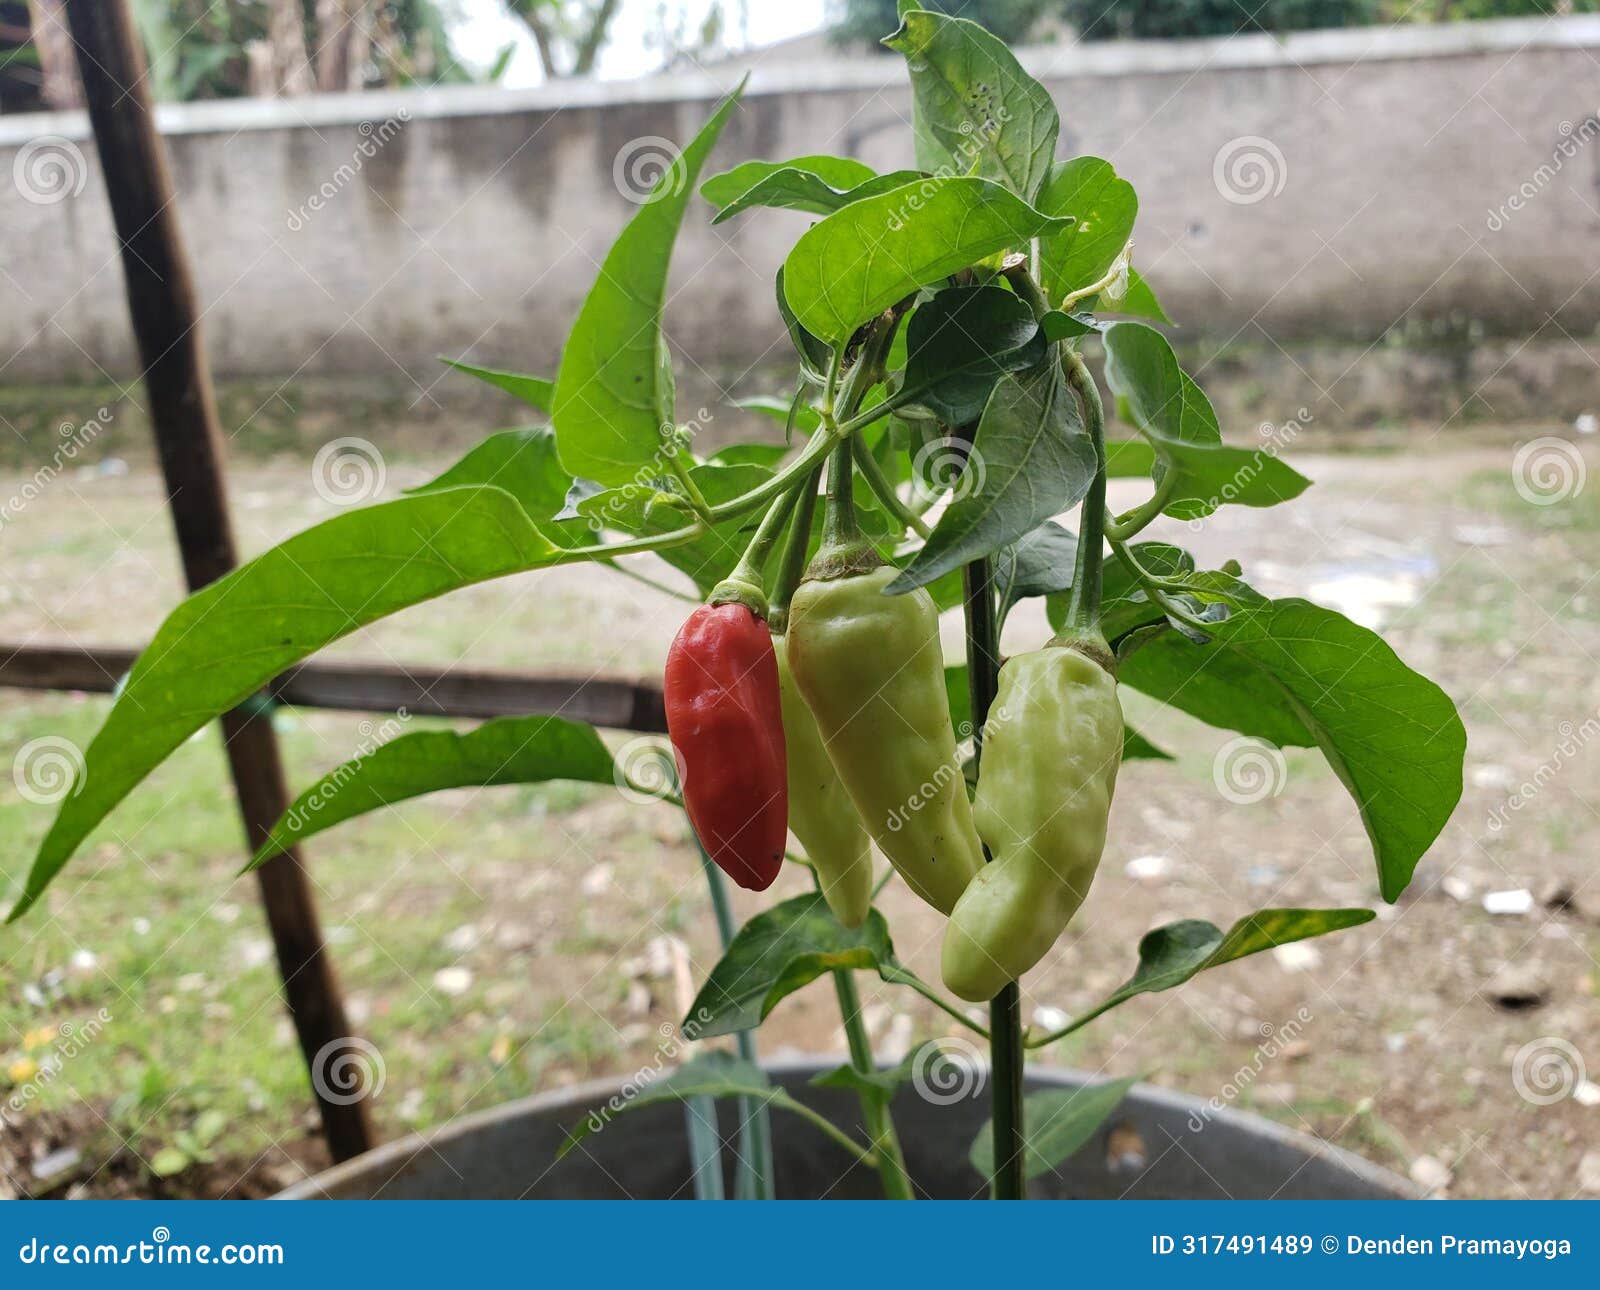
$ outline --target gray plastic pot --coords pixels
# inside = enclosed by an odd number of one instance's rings
[[[676,1103],[645,1106],[616,1117],[560,1162],[553,1159],[568,1126],[578,1124],[620,1091],[616,1082],[596,1082],[513,1102],[392,1143],[322,1173],[282,1193],[285,1199],[664,1199],[692,1197],[683,1107]],[[1410,1199],[1417,1193],[1405,1180],[1351,1154],[1263,1119],[1149,1085],[1135,1085],[1122,1106],[1074,1158],[1029,1185],[1038,1198],[1314,1199]],[[982,1196],[986,1185],[967,1160],[968,1146],[989,1115],[988,1089],[929,1091],[935,1102],[907,1084],[892,1107],[911,1175],[920,1194],[943,1199]],[[772,1113],[777,1184],[780,1197],[858,1199],[879,1196],[878,1177],[795,1115]],[[807,1081],[828,1063],[775,1063],[767,1068],[775,1082],[840,1125],[858,1127],[858,1109],[853,1093],[812,1088]],[[1071,1071],[1035,1070],[1028,1075],[1029,1092],[1077,1087],[1094,1080]],[[734,1105],[719,1103],[723,1137],[735,1134]]]

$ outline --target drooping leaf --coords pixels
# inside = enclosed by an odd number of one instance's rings
[[[563,546],[585,545],[595,539],[589,527],[559,522],[574,483],[561,468],[557,457],[554,434],[548,427],[500,431],[487,437],[436,478],[406,491],[410,496],[470,485],[490,485],[511,493],[551,541]]]
[[[886,922],[876,909],[871,910],[860,927],[847,930],[832,914],[818,891],[787,900],[753,917],[739,931],[701,989],[684,1024],[693,1026],[698,1037],[707,1038],[757,1027],[783,998],[835,968],[875,970],[895,960]]]
[[[870,165],[853,158],[816,154],[781,161],[751,160],[708,177],[700,186],[701,196],[716,208],[725,209],[762,182],[777,174],[792,172],[807,175],[827,186],[842,190],[851,188],[877,177],[877,173]]]
[[[1047,343],[1028,305],[1012,292],[990,285],[952,287],[941,291],[917,308],[907,324],[907,358],[903,381],[894,399],[904,414],[914,409],[948,425],[966,425],[980,416],[1000,376],[1037,365],[1043,358]]]
[[[1364,924],[1376,917],[1372,910],[1354,908],[1332,909],[1302,909],[1278,908],[1259,910],[1236,921],[1226,934],[1213,924],[1203,920],[1182,920],[1150,930],[1139,942],[1139,964],[1131,977],[1093,1008],[1072,1020],[1059,1034],[1070,1034],[1102,1014],[1138,995],[1170,989],[1185,982],[1202,971],[1285,944]]]
[[[939,1040],[928,1040],[917,1044],[894,1066],[862,1071],[847,1063],[816,1075],[808,1082],[815,1087],[845,1089],[884,1105],[889,1103],[902,1085],[918,1076],[930,1086],[937,1088],[947,1087],[945,1071],[953,1065]]]
[[[441,360],[454,369],[473,376],[498,388],[544,413],[549,413],[553,402],[555,382],[531,375],[515,373],[476,365],[440,356]]]
[[[556,779],[596,783],[613,783],[617,774],[613,758],[592,727],[553,716],[524,716],[493,719],[466,733],[439,729],[399,735],[328,773],[300,795],[278,821],[250,864],[253,868],[282,851],[347,820],[410,799],[449,788],[541,783]]]
[[[785,266],[779,266],[775,282],[777,307],[800,360],[803,374],[819,384],[823,381],[832,359],[832,348],[801,325],[789,304],[784,283]]]
[[[1092,483],[1097,465],[1094,449],[1085,429],[1080,409],[1053,351],[1037,366],[1001,377],[983,411],[970,456],[954,488],[954,497],[923,547],[885,591],[896,595],[924,584],[972,560],[996,552],[1079,501]]]
[[[1181,369],[1167,339],[1143,323],[1117,323],[1105,331],[1106,379],[1154,450],[1153,483],[1170,488],[1164,514],[1183,519],[1202,518],[1227,503],[1267,507],[1293,498],[1309,486],[1309,481],[1281,460],[1272,446],[1251,450],[1223,444],[1215,413],[1208,399]]]
[[[747,189],[724,204],[712,221],[715,226],[749,209],[760,207],[796,210],[821,215],[830,214],[857,201],[886,192],[922,178],[918,171],[899,170],[880,175],[868,172],[867,177],[852,184],[840,184],[802,166],[779,167],[763,175]]]
[[[1031,1179],[1050,1172],[1082,1149],[1123,1101],[1137,1076],[1071,1089],[1052,1089],[1026,1096],[1022,1110],[1026,1129],[1024,1176]],[[990,1177],[993,1167],[993,1125],[986,1123],[969,1149],[969,1161],[983,1177]]]
[[[1409,668],[1377,634],[1333,611],[1298,598],[1257,600],[1211,626],[1212,642],[1202,646],[1170,632],[1158,636],[1122,660],[1118,679],[1209,723],[1286,745],[1317,745],[1355,801],[1372,843],[1384,898],[1393,902],[1408,885],[1417,863],[1445,825],[1461,796],[1466,735],[1455,705],[1436,684]],[[1249,589],[1223,575],[1208,575],[1201,587],[1226,585],[1247,593]]]
[[[1049,174],[1060,124],[1057,110],[1047,90],[1025,72],[1005,44],[977,23],[927,11],[914,11],[904,14],[900,29],[882,42],[905,56],[911,73],[919,167],[943,176],[974,175],[1000,183],[1025,200],[1033,200]]]
[[[1069,588],[1072,583],[1077,544],[1075,535],[1052,520],[1047,520],[998,554],[994,566],[994,578],[1002,626],[1011,608],[1022,599],[1059,593]]]
[[[499,488],[476,486],[420,494],[339,515],[290,538],[188,598],[169,615],[136,663],[104,724],[86,752],[83,772],[41,845],[11,920],[29,909],[93,828],[148,774],[197,730],[238,704],[288,667],[361,626],[449,591],[500,576],[560,563],[565,553],[533,524],[518,500]]]
[[[1050,214],[1075,216],[1073,226],[1040,241],[1041,284],[1049,301],[1058,302],[1071,292],[1096,283],[1110,271],[1132,234],[1138,207],[1137,197],[1132,185],[1118,176],[1110,163],[1088,155],[1055,164],[1038,199],[1038,209]]]
[[[1044,216],[1005,188],[981,178],[967,177],[937,181],[923,181],[854,203],[820,221],[799,238],[784,264],[784,291],[798,323],[830,346],[847,340],[860,325],[920,287],[930,285],[959,270],[1046,232],[1066,227],[1067,221]]]
[[[655,189],[614,243],[568,337],[555,386],[552,409],[561,463],[569,474],[610,485],[625,484],[659,460],[674,423],[670,364],[661,330],[671,252],[697,177],[736,102],[737,91],[720,105],[708,122],[661,177]]]

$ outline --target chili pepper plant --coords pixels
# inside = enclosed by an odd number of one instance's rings
[[[990,1047],[994,1113],[971,1158],[1003,1199],[1071,1152],[1114,1107],[1127,1080],[1034,1107],[1023,1096],[1024,1057],[1138,994],[1173,988],[1211,966],[1372,920],[1362,908],[1244,910],[1227,930],[1192,918],[1149,931],[1126,983],[1052,1034],[1023,1029],[1017,980],[1050,953],[1094,881],[1121,760],[1163,755],[1124,723],[1118,692],[1129,687],[1205,722],[1276,746],[1319,749],[1350,794],[1371,842],[1382,898],[1397,899],[1459,800],[1466,735],[1452,702],[1370,630],[1312,602],[1258,594],[1235,564],[1204,570],[1179,546],[1140,537],[1158,516],[1197,521],[1224,505],[1277,506],[1309,485],[1274,449],[1225,443],[1211,404],[1173,354],[1155,292],[1132,264],[1135,190],[1102,158],[1057,158],[1058,108],[1001,42],[975,23],[902,5],[900,28],[885,41],[910,64],[916,168],[881,174],[845,156],[750,162],[702,175],[740,93],[719,104],[620,234],[575,322],[553,379],[454,364],[539,409],[549,424],[491,434],[430,484],[304,530],[177,606],[132,670],[35,860],[13,919],[32,907],[98,822],[191,734],[315,651],[381,617],[484,580],[585,560],[621,572],[627,557],[654,552],[697,590],[665,667],[665,703],[681,788],[672,792],[701,843],[724,946],[684,1025],[694,1040],[737,1034],[738,1052],[700,1055],[628,1102],[743,1100],[740,1194],[773,1196],[768,1114],[800,1114],[879,1174],[887,1197],[913,1196],[890,1111],[892,1094],[929,1050],[879,1071],[863,1030],[855,973],[921,993]],[[793,394],[752,403],[784,427],[704,456],[678,418],[663,313],[673,241],[698,192],[723,222],[779,207],[815,215],[776,276],[774,306],[793,344]],[[308,787],[261,847],[256,863],[346,819],[437,789],[561,779],[626,782],[594,729],[554,716],[527,714],[457,732],[406,733]],[[859,1093],[863,1130],[831,1124],[762,1074],[750,1034],[785,996],[826,977],[838,995],[851,1061],[823,1079]],[[903,966],[873,896],[895,879],[947,918],[938,983]],[[760,892],[789,864],[810,867],[815,890],[771,905],[735,931],[720,875]],[[999,632],[1020,601],[1041,596],[1056,636],[1041,649],[1003,660]],[[1147,479],[1147,498],[1121,515],[1106,509],[1108,476]],[[964,615],[967,657],[946,665],[937,636],[941,611]],[[705,1189],[721,1185],[711,1145],[692,1135]],[[1049,1114],[1050,1133],[1028,1136],[1029,1110]]]

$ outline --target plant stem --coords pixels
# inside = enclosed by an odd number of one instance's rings
[[[1079,398],[1096,458],[1096,475],[1083,501],[1076,553],[1076,562],[1067,615],[1068,630],[1078,634],[1098,634],[1104,543],[1105,500],[1107,488],[1103,406],[1096,385],[1080,354],[1063,350],[1062,359],[1068,384]]]
[[[767,618],[772,635],[779,636],[786,634],[790,603],[795,590],[804,576],[817,498],[817,490],[821,467],[817,467],[801,486],[781,562],[772,586]]]
[[[1012,981],[990,1004],[993,1148],[991,1195],[994,1199],[1021,1199],[1024,1194],[1024,1125],[1022,1089],[1025,1062],[1018,985]],[[992,562],[986,558],[969,563],[963,571],[964,605],[971,713],[981,771],[981,744],[983,727],[996,694],[1000,662],[997,618],[992,581]],[[988,847],[983,847],[985,863],[991,859]]]
[[[877,1157],[877,1166],[886,1198],[904,1200],[915,1198],[889,1108],[886,1103],[863,1091],[859,1097],[863,1120]],[[876,1067],[861,1015],[861,1005],[853,974],[849,969],[839,969],[832,973],[853,1068],[860,1073],[869,1076]]]
[[[856,463],[873,493],[895,519],[926,541],[931,530],[916,513],[910,509],[895,490],[894,486],[884,474],[882,467],[859,434],[852,434],[849,439],[853,446]]]
[[[1149,498],[1142,503],[1117,517],[1107,516],[1104,523],[1105,534],[1109,537],[1125,541],[1135,536],[1160,515],[1173,489],[1177,476],[1175,471],[1169,470]]]
[[[860,544],[861,536],[855,513],[853,497],[853,454],[849,439],[844,439],[837,444],[828,463],[827,498],[822,539],[822,550],[840,550]]]
[[[741,1126],[740,1168],[736,1181],[736,1193],[752,1199],[775,1199],[775,1191],[771,1137],[770,1113],[766,1105],[754,1105],[751,1099],[741,1098],[735,1103]],[[696,838],[696,843],[707,882],[722,949],[725,953],[736,933],[725,882],[721,872]],[[753,1034],[746,1030],[735,1033],[735,1040],[740,1057],[754,1066],[758,1060]]]
[[[990,1030],[976,1022],[920,979],[908,971],[902,975],[889,966],[879,970],[884,979],[892,984],[899,984],[907,986],[938,1007],[951,1017],[987,1041],[990,1037]]]

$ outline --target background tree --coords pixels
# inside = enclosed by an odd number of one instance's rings
[[[549,80],[592,73],[623,0],[506,0],[507,8],[528,26],[533,35],[545,75]]]

